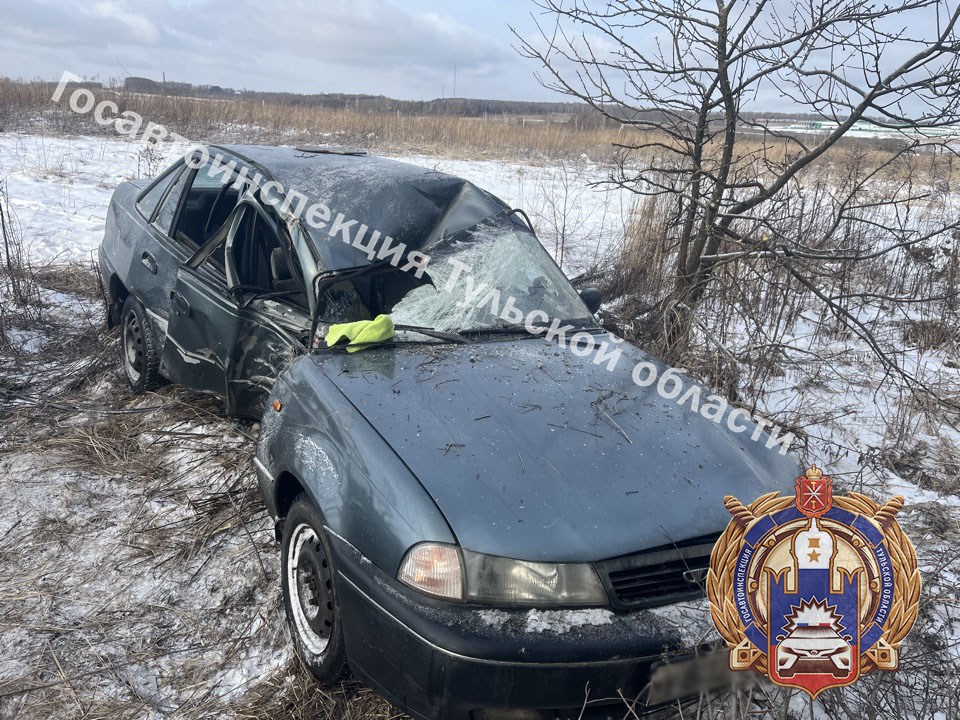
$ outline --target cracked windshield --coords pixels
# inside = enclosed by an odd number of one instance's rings
[[[483,224],[473,229],[444,240],[429,248],[431,261],[423,280],[431,279],[407,293],[390,311],[396,324],[416,325],[449,332],[502,326],[506,322],[500,318],[512,297],[515,308],[525,317],[539,310],[532,317],[532,324],[548,323],[555,318],[579,326],[595,326],[595,322],[576,292],[550,257],[529,233],[513,226]]]

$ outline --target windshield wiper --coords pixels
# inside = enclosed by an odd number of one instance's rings
[[[397,324],[393,327],[399,331],[409,331],[432,337],[454,343],[464,344],[472,342],[460,334],[455,332],[449,332],[441,331],[426,327]]]
[[[502,325],[468,328],[457,331],[464,335],[508,334],[517,333],[521,333],[535,335],[529,328],[522,324],[500,324]],[[534,326],[539,328],[539,325]]]
[[[531,328],[544,329],[550,327],[551,323],[539,321],[529,326],[525,324],[512,324],[499,321],[498,325],[457,330],[460,334],[467,335],[525,333],[536,336],[543,333],[534,332]],[[602,327],[595,325],[584,325],[592,319],[584,318],[575,318],[559,321],[559,326],[572,325],[576,330],[593,331],[601,331]]]
[[[457,344],[468,344],[473,342],[457,333],[441,331],[426,327],[403,325],[394,325],[395,331],[409,331]],[[334,345],[319,346],[314,348],[315,351],[326,350],[334,350],[363,349],[371,347],[387,347],[398,344],[396,338],[392,337],[387,339],[361,343],[338,343]]]

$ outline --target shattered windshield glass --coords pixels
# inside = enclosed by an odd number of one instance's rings
[[[447,332],[498,327],[514,321],[502,315],[509,301],[525,317],[533,311],[542,311],[532,318],[534,324],[548,324],[552,320],[577,321],[578,326],[591,327],[597,325],[577,292],[531,233],[512,223],[493,225],[485,223],[424,248],[430,256],[428,273],[432,282],[412,289],[392,307],[391,314],[395,323],[428,327]]]

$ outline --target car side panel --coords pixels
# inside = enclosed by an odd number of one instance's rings
[[[186,249],[165,236],[162,232],[147,223],[136,207],[136,199],[143,187],[134,183],[123,183],[117,189],[110,203],[102,247],[107,262],[116,273],[119,280],[127,290],[142,302],[159,337],[165,337],[170,310],[170,293],[174,286],[179,266],[188,259]],[[106,283],[110,278],[104,277]]]
[[[242,307],[219,286],[198,270],[183,267],[178,275],[174,291],[178,298],[172,302],[169,326],[162,352],[161,370],[166,377],[191,389],[212,393],[224,399],[227,415],[260,418],[278,372],[302,351],[303,347],[294,330],[283,326],[282,314],[262,312],[254,305]],[[308,326],[306,317],[299,317],[299,324]],[[290,319],[287,324],[298,324]]]
[[[304,349],[293,330],[284,327],[272,317],[251,307],[240,310],[242,321],[237,338],[226,360],[226,406],[228,414],[254,418],[259,418],[267,406],[267,399],[279,372]]]
[[[226,362],[235,344],[242,322],[235,302],[216,289],[195,270],[183,266],[177,275],[173,291],[179,302],[172,300],[167,335],[161,354],[161,373],[171,380],[191,389],[214,394],[222,398],[226,396]]]
[[[308,355],[294,361],[277,379],[269,400],[280,402],[279,412],[269,404],[263,416],[257,448],[257,471],[268,508],[276,514],[275,479],[288,472],[297,478],[320,509],[331,530],[348,541],[385,572],[394,575],[405,552],[414,543],[426,541],[453,543],[456,539],[435,503],[416,478],[362,416],[323,374]]]

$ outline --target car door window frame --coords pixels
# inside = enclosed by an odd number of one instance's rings
[[[148,223],[152,223],[164,202],[170,190],[180,175],[180,169],[183,165],[182,160],[167,169],[156,178],[148,184],[146,188],[138,195],[135,201],[135,206],[140,214]],[[159,185],[164,182],[168,183],[159,200],[152,210],[149,216],[143,212],[141,205],[145,198],[149,194]]]
[[[303,251],[308,252],[307,265],[315,269],[317,261],[315,250],[302,238],[298,238],[298,224],[288,228],[288,232],[284,233],[279,219],[270,215],[257,195],[260,188],[248,175],[253,169],[257,172],[257,176],[267,180],[272,179],[267,171],[251,164],[241,157],[218,148],[224,155],[219,157],[220,165],[229,167],[227,183],[243,181],[235,206],[214,234],[198,247],[191,248],[184,266],[196,272],[201,272],[206,268],[211,276],[215,277],[222,289],[234,300],[233,288],[240,286],[233,251],[233,243],[245,211],[255,212],[259,219],[264,221],[281,246],[293,254],[300,269],[300,278],[305,286],[307,307],[303,308],[297,303],[286,303],[292,308],[313,312],[316,301],[313,289],[307,280],[304,264]],[[182,198],[175,223],[172,227],[176,228],[183,203],[192,186],[197,174],[207,167],[206,162],[197,169],[188,161],[192,174]],[[224,246],[224,271],[206,261],[219,246]]]
[[[197,177],[203,171],[215,163],[223,170],[218,170],[223,176],[218,194],[225,192],[229,187],[248,174],[251,170],[243,161],[236,157],[221,152],[212,159],[197,166],[193,164],[204,157],[198,151],[185,162],[190,175],[180,203],[178,206],[172,229],[176,229],[179,224],[187,195],[192,191]],[[213,178],[208,169],[207,171],[208,176]],[[243,189],[240,194],[242,197]]]
[[[235,300],[232,296],[227,286],[226,276],[222,270],[211,260],[210,256],[204,257],[201,263],[195,266],[189,265],[189,260],[195,256],[199,250],[195,250],[186,263],[183,263],[182,267],[186,267],[193,272],[200,278],[204,279],[215,289],[230,300],[232,303],[236,304]]]
[[[180,195],[177,201],[177,205],[173,213],[170,227],[165,229],[157,224],[160,212],[165,206],[171,193],[186,173],[192,172],[183,164],[181,164],[181,169],[172,180],[165,192],[163,197],[154,211],[149,222],[154,227],[165,237],[171,240],[182,247],[189,247],[187,244],[179,240],[171,233],[175,230],[186,196],[190,182],[190,178],[186,178],[183,190]]]
[[[269,231],[273,233],[279,244],[283,245],[283,239],[276,223],[268,214],[248,189],[242,193],[237,207],[243,206],[250,209],[241,212],[253,212],[261,220],[265,222]],[[241,285],[234,253],[234,243],[236,239],[236,228],[227,236],[225,248],[224,258],[228,284],[231,288]],[[243,221],[242,213],[237,225]],[[253,217],[250,222],[254,222]]]
[[[232,253],[235,237],[243,218],[244,212],[253,212],[266,223],[268,228],[282,244],[283,240],[278,225],[266,212],[247,187],[241,193],[236,205],[219,229],[210,239],[197,249],[185,264],[188,268],[195,269],[201,266],[209,257],[218,246],[224,244],[224,260],[228,291],[240,285],[239,278],[237,274],[236,263]]]

